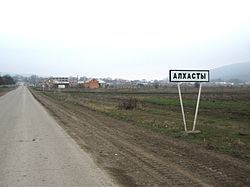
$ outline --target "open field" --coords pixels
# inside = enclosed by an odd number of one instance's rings
[[[204,89],[201,100],[201,106],[198,118],[197,130],[202,130],[200,134],[187,135],[182,132],[183,128],[178,96],[175,88],[163,91],[131,91],[127,90],[111,91],[46,91],[32,90],[33,95],[40,101],[62,126],[78,143],[84,149],[89,151],[94,157],[99,165],[113,175],[115,179],[126,186],[149,185],[157,184],[159,185],[174,186],[178,185],[189,186],[199,185],[204,186],[208,185],[221,186],[232,186],[250,185],[250,180],[248,174],[250,170],[249,160],[250,150],[249,144],[250,140],[250,93],[249,88],[227,89]],[[184,105],[188,124],[190,130],[192,123],[197,91],[191,88],[183,88]],[[137,107],[130,111],[123,108],[123,104],[131,100],[136,102]]]
[[[197,129],[203,132],[199,134],[186,136],[183,132],[183,125],[178,94],[174,88],[167,91],[169,92],[158,92],[148,91],[140,92],[136,91],[100,92],[44,92],[45,95],[58,100],[74,103],[102,113],[115,118],[121,120],[158,131],[163,133],[201,145],[208,149],[213,149],[244,159],[250,160],[250,88],[237,89],[229,88],[214,88],[214,92],[211,88],[205,88],[202,94],[198,119]],[[184,108],[186,113],[188,129],[192,128],[194,114],[197,94],[197,90],[192,88],[185,88],[183,95]],[[132,98],[137,99],[137,108],[130,110],[123,110],[118,108],[119,104]]]

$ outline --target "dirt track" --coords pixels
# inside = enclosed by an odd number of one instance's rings
[[[56,100],[49,98],[39,92],[34,92],[36,97],[56,119],[59,123],[78,143],[84,149],[91,153],[98,164],[109,172],[118,182],[127,186],[156,185],[163,186],[250,186],[250,167],[249,163],[224,155],[205,150],[197,146],[191,145],[155,132],[113,119],[73,103],[69,103]]]

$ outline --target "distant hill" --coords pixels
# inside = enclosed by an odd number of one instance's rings
[[[238,63],[225,66],[213,69],[210,72],[211,76],[211,80],[220,79],[224,81],[230,81],[228,80],[238,79],[242,81],[250,81],[250,62],[245,62],[247,63]]]

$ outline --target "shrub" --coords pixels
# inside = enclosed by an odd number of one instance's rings
[[[128,100],[124,100],[119,103],[118,107],[119,109],[132,110],[138,107],[138,99],[134,98],[129,98]]]

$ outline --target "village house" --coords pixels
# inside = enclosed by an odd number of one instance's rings
[[[51,89],[49,88],[65,88],[69,87],[69,78],[67,77],[51,77],[45,80],[43,85],[44,85],[43,87]]]
[[[87,80],[84,84],[84,87],[87,88],[92,89],[96,89],[100,88],[100,85],[98,80],[96,79],[91,79]]]
[[[84,88],[92,89],[105,88],[106,82],[102,80],[100,80],[93,78],[95,79],[90,79],[84,82],[83,87],[84,85]]]
[[[45,88],[60,88],[60,89],[72,87],[81,87],[91,89],[105,88],[106,83],[104,82],[106,81],[95,79],[95,78],[87,80],[88,81],[78,81],[78,78],[76,77],[50,77],[44,81],[43,86]]]

